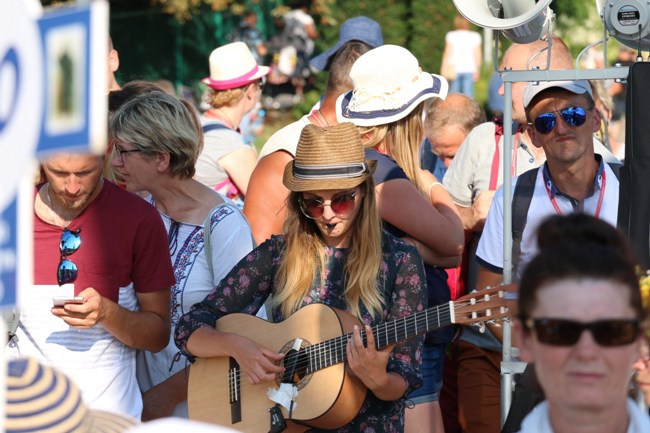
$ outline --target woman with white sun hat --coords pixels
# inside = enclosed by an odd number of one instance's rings
[[[367,158],[379,161],[374,175],[379,212],[385,226],[391,233],[416,246],[424,261],[430,306],[450,301],[450,292],[444,267],[457,267],[462,252],[464,237],[463,226],[448,192],[431,173],[420,168],[418,154],[419,146],[424,137],[422,114],[425,101],[437,97],[445,99],[449,85],[443,77],[422,71],[417,58],[405,48],[394,45],[383,45],[368,52],[357,59],[349,74],[355,89],[340,96],[337,102],[337,118],[339,122],[351,122],[357,125],[365,145]],[[442,385],[442,367],[445,343],[451,339],[451,328],[426,335],[423,357],[423,386],[408,396],[415,406],[406,411],[405,432],[422,432],[422,426],[429,426],[427,432],[442,431],[442,419],[438,401],[438,393]]]
[[[236,42],[214,49],[209,58],[210,76],[201,80],[210,88],[208,96],[210,107],[201,117],[204,134],[204,147],[197,162],[195,179],[231,199],[241,208],[251,174],[257,162],[257,155],[253,147],[245,143],[243,137],[239,131],[239,126],[245,115],[254,109],[260,98],[265,77],[270,71],[270,67],[258,65],[245,43]]]

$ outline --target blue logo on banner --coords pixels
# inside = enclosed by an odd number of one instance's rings
[[[6,66],[14,66],[15,81],[16,79],[12,101],[7,112],[7,117],[3,118],[0,112],[0,134],[9,121],[14,111],[13,107],[15,107],[18,99],[18,90],[20,87],[20,71],[17,53],[14,48],[10,48],[0,62],[0,72]]]
[[[17,196],[0,214],[0,307],[11,306],[16,305],[17,269]]]

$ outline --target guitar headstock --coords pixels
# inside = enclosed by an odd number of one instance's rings
[[[517,294],[517,284],[509,284],[478,291],[465,295],[453,301],[454,313],[454,323],[459,324],[470,324],[498,320],[512,316],[516,306]]]

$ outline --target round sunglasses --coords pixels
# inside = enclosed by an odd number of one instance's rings
[[[559,114],[567,125],[574,127],[582,126],[586,122],[587,116],[587,112],[594,108],[593,106],[586,109],[582,107],[568,107],[558,111],[554,111],[540,114],[535,118],[533,122],[528,122],[528,125],[534,126],[537,131],[541,134],[548,134],[555,128],[557,121],[557,114]]]
[[[612,347],[626,345],[633,343],[639,335],[640,329],[640,324],[638,320],[634,319],[611,319],[588,322],[587,323],[563,319],[540,318],[538,319],[529,319],[524,322],[526,328],[534,331],[540,343],[556,346],[571,346],[577,343],[581,336],[584,330],[589,330],[595,340],[600,346],[607,347]]]
[[[57,270],[57,279],[59,286],[73,282],[77,279],[78,273],[78,269],[75,263],[67,259],[67,257],[77,251],[81,245],[81,241],[80,234],[81,228],[75,231],[71,231],[67,228],[65,228],[61,236],[60,245],[60,261]]]
[[[303,196],[299,197],[300,209],[305,216],[312,219],[320,218],[323,214],[325,206],[329,206],[334,213],[338,216],[344,216],[350,213],[354,207],[355,199],[358,190],[342,193],[333,197],[328,203],[320,199],[314,198],[306,198]]]

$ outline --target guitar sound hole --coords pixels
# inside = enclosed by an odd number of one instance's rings
[[[310,345],[306,342],[302,340],[301,349],[297,351],[293,348],[293,341],[288,343],[282,348],[280,352],[285,354],[282,364],[285,369],[282,375],[278,376],[277,383],[290,383],[295,385],[301,390],[309,381],[312,375],[308,374],[309,370],[309,358],[304,348]]]

